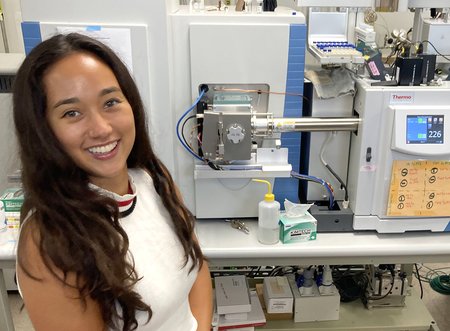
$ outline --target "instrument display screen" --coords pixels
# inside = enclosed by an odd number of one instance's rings
[[[444,144],[444,115],[407,115],[406,132],[406,144]]]

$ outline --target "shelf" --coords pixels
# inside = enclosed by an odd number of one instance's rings
[[[207,165],[196,165],[194,172],[194,180],[207,179],[241,179],[264,178],[277,178],[282,177],[286,178],[290,177],[292,166],[289,164],[285,165],[255,165],[255,168],[252,168],[246,165],[239,166],[235,166],[233,170],[226,169],[221,171],[219,171],[212,169]],[[236,170],[240,168],[243,169]]]
[[[434,321],[432,317],[424,305],[421,299],[412,291],[413,295],[406,297],[406,306],[402,308],[381,308],[370,310],[366,309],[360,300],[348,303],[341,303],[340,308],[340,319],[335,321],[297,323],[290,321],[268,321],[265,327],[255,328],[255,330],[278,331],[291,331],[295,330],[302,331],[319,331],[323,330],[344,331],[380,331],[384,330],[397,331],[429,330]]]

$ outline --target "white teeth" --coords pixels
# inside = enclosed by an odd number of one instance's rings
[[[117,146],[118,142],[117,141],[110,144],[104,146],[94,147],[88,149],[89,151],[90,152],[94,154],[103,154],[107,153],[111,151]]]

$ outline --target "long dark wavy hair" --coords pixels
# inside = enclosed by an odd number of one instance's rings
[[[112,50],[103,44],[89,37],[74,33],[66,35],[57,35],[37,45],[24,60],[15,78],[13,98],[14,118],[22,166],[22,177],[25,199],[21,214],[22,220],[32,211],[32,228],[38,235],[37,246],[46,266],[65,284],[69,286],[67,279],[68,273],[76,275],[76,286],[83,302],[88,295],[99,303],[103,320],[108,327],[118,330],[117,321],[123,319],[123,331],[135,330],[137,326],[136,311],[146,311],[150,320],[152,313],[150,306],[142,301],[141,296],[133,290],[133,286],[139,279],[128,251],[129,243],[127,235],[120,225],[118,207],[114,200],[99,194],[88,187],[88,175],[77,166],[65,152],[47,123],[46,116],[47,101],[43,78],[51,66],[68,55],[78,52],[82,52],[94,55],[112,70],[125,96],[132,108],[135,121],[136,136],[133,148],[127,160],[128,168],[144,168],[151,176],[156,190],[171,216],[176,234],[185,251],[185,267],[189,260],[193,261],[190,271],[202,265],[203,257],[198,243],[193,239],[194,217],[181,200],[172,178],[167,169],[155,155],[150,144],[144,107],[135,83],[126,67]],[[30,277],[34,277],[27,269],[26,257],[24,257],[24,243],[19,241],[18,254],[18,263]],[[62,271],[64,276],[58,276],[55,272],[53,266]],[[116,310],[116,302],[121,306],[122,314]]]

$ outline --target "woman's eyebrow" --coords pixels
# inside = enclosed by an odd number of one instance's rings
[[[107,94],[115,92],[121,91],[120,88],[113,86],[114,87],[109,87],[102,90],[99,94],[101,96],[107,95]]]
[[[54,108],[56,108],[62,105],[69,104],[73,104],[81,101],[76,97],[71,97],[73,98],[69,98],[58,101],[53,107]],[[104,89],[100,91],[99,96],[103,96],[114,92],[120,92],[121,90],[120,88],[113,86],[114,87],[109,87]]]
[[[54,108],[56,108],[62,105],[68,104],[72,104],[76,103],[80,101],[79,98],[75,97],[71,97],[73,98],[69,98],[58,101],[53,107]]]

